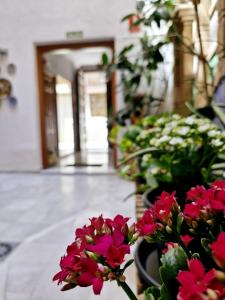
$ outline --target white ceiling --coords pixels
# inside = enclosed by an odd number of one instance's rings
[[[86,48],[78,50],[62,49],[53,51],[49,53],[48,52],[48,56],[62,56],[66,58],[72,63],[75,68],[78,68],[82,66],[96,65],[101,64],[101,58],[103,53],[107,53],[111,58],[112,54],[112,53],[111,49],[102,47],[89,47],[91,48]]]

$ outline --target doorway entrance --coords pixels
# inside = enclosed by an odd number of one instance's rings
[[[108,80],[106,73],[100,64],[102,53],[106,52],[112,56],[114,49],[114,40],[87,41],[46,45],[37,45],[37,56],[38,78],[40,110],[42,161],[43,168],[59,165],[62,166],[98,166],[111,164],[115,165],[116,156],[115,150],[110,147],[108,141],[109,120],[112,119],[115,109],[115,80],[114,75]]]

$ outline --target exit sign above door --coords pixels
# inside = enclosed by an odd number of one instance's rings
[[[68,31],[70,32],[66,32],[66,38],[69,40],[73,40],[82,39],[83,37],[83,31]]]

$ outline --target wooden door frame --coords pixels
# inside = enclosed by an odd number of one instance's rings
[[[48,161],[46,140],[45,127],[46,129],[45,118],[45,108],[44,85],[44,73],[43,54],[54,50],[67,49],[74,50],[78,50],[83,48],[100,47],[105,47],[111,49],[114,53],[115,47],[114,39],[96,39],[92,40],[72,41],[59,42],[45,43],[43,44],[39,43],[35,45],[36,49],[37,76],[38,86],[39,108],[40,130],[40,139],[42,159],[42,168],[48,168]],[[112,86],[112,110],[114,115],[116,109],[116,103],[115,80],[115,74],[113,74],[112,79],[111,88]],[[114,163],[115,161],[115,153],[114,155]]]

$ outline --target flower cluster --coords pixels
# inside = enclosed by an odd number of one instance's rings
[[[179,205],[179,198],[173,193],[164,192],[157,198],[155,202],[136,223],[129,227],[128,222],[129,218],[118,215],[113,219],[108,219],[101,216],[90,219],[90,224],[76,230],[74,242],[68,246],[66,255],[62,257],[60,263],[61,271],[54,276],[54,280],[58,280],[58,283],[66,282],[62,290],[70,289],[79,286],[83,287],[92,286],[95,294],[100,294],[104,282],[115,280],[124,290],[131,300],[138,300],[125,282],[124,270],[132,263],[132,259],[123,265],[126,255],[130,253],[130,246],[136,242],[138,236],[144,237],[148,242],[160,245],[161,259],[160,273],[162,280],[162,288],[150,288],[147,293],[147,299],[208,300],[225,300],[225,220],[224,216],[225,208],[225,181],[216,180],[208,189],[202,186],[191,188],[187,193],[186,201],[183,206]],[[162,246],[167,247],[163,251]]]
[[[202,186],[198,186],[194,188],[187,192],[187,203],[184,209],[184,215],[186,220],[190,227],[193,227],[191,232],[195,232],[199,224],[203,224],[201,223],[205,221],[207,229],[209,226],[211,230],[213,228],[217,229],[217,226],[223,224],[224,220],[225,206],[225,181],[215,181],[208,190]]]
[[[61,258],[60,265],[61,271],[54,276],[53,280],[58,280],[58,283],[67,282],[61,290],[67,290],[76,287],[77,285],[83,287],[92,286],[95,294],[100,294],[104,281],[111,280],[115,280],[119,281],[124,279],[123,274],[125,268],[121,269],[121,265],[124,261],[125,255],[130,253],[130,245],[134,243],[137,237],[135,233],[135,227],[133,224],[130,228],[127,223],[130,218],[125,218],[118,214],[114,219],[103,218],[102,215],[97,218],[90,219],[90,224],[76,230],[75,235],[75,241],[67,247],[67,254]]]
[[[152,118],[147,117],[143,121],[144,125],[144,129],[137,138],[138,142],[142,144],[149,144],[156,147],[161,150],[172,151],[193,146],[197,149],[203,146],[203,142],[207,139],[209,144],[212,148],[218,149],[219,153],[225,151],[225,134],[214,124],[210,120],[206,118],[199,118],[195,115],[184,118],[177,114],[172,114],[174,115],[170,115],[159,117],[156,121],[152,127]]]
[[[215,270],[216,269],[212,269],[207,272],[206,273],[203,265],[200,260],[196,259],[192,259],[188,261],[188,265],[189,271],[180,271],[177,277],[177,279],[181,285],[178,294],[177,299],[180,300],[211,300],[209,299],[224,300],[225,298],[225,285],[216,277],[218,276]]]
[[[129,127],[124,134],[120,144],[124,160],[123,165],[125,166],[121,173],[125,177],[134,180],[139,176],[145,181],[148,187],[155,188],[163,184],[166,186],[171,185],[182,192],[186,191],[195,184],[204,185],[216,179],[212,165],[221,162],[221,154],[225,154],[225,133],[221,131],[218,126],[206,118],[200,118],[194,115],[187,117],[182,117],[176,114],[171,115],[153,116],[144,118],[139,124]],[[219,169],[221,180],[225,175],[224,170]]]
[[[224,216],[225,208],[225,181],[216,181],[211,184],[209,190],[202,186],[197,186],[190,189],[187,193],[186,203],[183,209],[180,207],[174,193],[170,194],[163,192],[152,207],[147,210],[137,224],[139,234],[145,238],[148,242],[156,242],[161,241],[166,242],[167,249],[162,252],[167,253],[174,249],[181,248],[187,260],[188,270],[186,270],[184,265],[177,275],[176,279],[180,284],[177,300],[190,300],[194,299],[199,300],[225,300],[225,220]]]
[[[174,212],[178,212],[180,208],[179,207],[175,197],[175,193],[170,194],[164,191],[157,200],[153,206],[146,210],[143,216],[137,223],[137,228],[139,232],[140,236],[145,236],[149,240],[153,241],[159,238],[167,241],[168,236],[171,232],[172,218]]]

